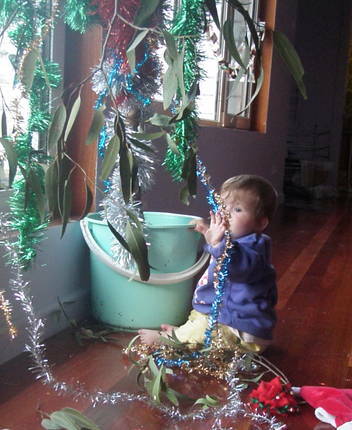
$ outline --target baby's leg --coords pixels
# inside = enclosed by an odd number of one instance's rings
[[[162,323],[161,328],[162,331],[147,329],[141,329],[137,332],[140,336],[142,343],[146,344],[146,345],[150,346],[154,344],[160,344],[160,337],[162,336],[166,336],[171,335],[173,330],[178,329],[176,328],[178,327],[167,324],[163,324]]]
[[[138,332],[139,335],[142,343],[147,345],[150,346],[154,344],[159,344],[160,340],[161,332],[157,330],[145,329],[140,329]]]
[[[219,323],[219,330],[221,331],[223,340],[225,344],[225,346],[231,349],[234,347],[239,346],[244,350],[254,352],[258,354],[263,353],[266,348],[273,342],[271,341],[259,338],[247,333]]]
[[[141,342],[147,345],[160,344],[160,337],[162,336],[166,337],[172,334],[174,329],[177,338],[183,343],[188,343],[197,345],[202,343],[204,339],[204,333],[208,325],[207,319],[207,315],[198,312],[193,309],[186,323],[179,327],[177,327],[167,324],[161,324],[161,331],[146,329],[140,329],[138,332],[141,338]]]
[[[162,331],[167,333],[168,334],[172,334],[172,331],[178,328],[179,327],[167,324],[161,324],[161,327]]]

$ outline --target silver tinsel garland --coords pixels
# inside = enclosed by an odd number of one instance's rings
[[[140,207],[142,205],[137,201],[130,201],[132,202],[126,205],[124,201],[121,189],[120,174],[118,162],[110,179],[111,184],[105,198],[102,200],[101,205],[103,208],[101,215],[104,220],[108,220],[117,231],[126,239],[125,235],[127,220],[129,219],[126,213],[126,209],[130,211],[142,222],[144,221],[142,215]],[[136,267],[133,257],[116,239],[113,239],[111,245],[111,250],[112,256],[117,265],[127,270],[134,271]]]
[[[122,193],[120,175],[119,157],[117,158],[114,170],[109,180],[109,187],[104,198],[101,203],[102,210],[101,215],[104,220],[108,220],[121,236],[125,238],[126,225],[129,218],[126,211],[127,210],[134,214],[143,225],[144,221],[140,202],[135,195],[127,205],[125,202]],[[154,181],[155,159],[154,149],[151,142],[144,143],[150,147],[151,152],[147,152],[146,150],[136,146],[130,139],[131,129],[126,126],[126,138],[138,166],[137,178],[141,193],[152,187]],[[127,270],[135,271],[136,267],[134,260],[130,253],[114,238],[111,245],[111,250],[112,256],[117,265]],[[114,119],[111,114],[106,116],[106,132],[108,141],[114,133]]]
[[[126,138],[128,144],[138,165],[138,174],[137,172],[138,183],[141,190],[143,192],[151,188],[154,183],[155,166],[157,159],[156,150],[151,141],[143,141],[144,145],[148,147],[149,151],[137,146],[133,141],[133,130],[129,125],[127,120],[123,117],[124,121]],[[105,126],[106,140],[109,141],[115,133],[114,128],[115,115],[110,111],[105,113]],[[120,167],[118,165],[119,160],[117,158],[116,163],[116,167]]]
[[[141,62],[137,64],[133,74],[120,71],[124,61],[115,53],[111,52],[106,60],[104,61],[101,69],[97,68],[93,69],[92,84],[93,91],[98,95],[98,99],[97,103],[99,108],[104,103],[106,96],[116,100],[118,104],[118,108],[121,114],[128,115],[129,112],[137,110],[143,111],[148,110],[152,101],[160,86],[160,79],[159,79],[161,67],[160,62],[156,54],[152,52],[145,52],[144,57]],[[148,59],[152,60],[153,74],[143,72],[143,66]]]
[[[127,142],[132,152],[138,168],[137,175],[140,191],[144,192],[152,186],[155,167],[155,154],[150,141],[143,143],[151,148],[150,152],[134,144],[130,136],[132,132],[144,118],[153,96],[159,87],[159,83],[154,77],[140,76],[141,68],[146,61],[153,60],[155,68],[161,66],[152,52],[146,51],[143,59],[137,64],[133,75],[121,73],[122,58],[112,52],[104,62],[101,70],[95,71],[92,78],[92,87],[98,96],[95,108],[101,108],[109,98],[119,98],[121,94],[125,94],[124,102],[118,105],[119,115],[125,116],[126,136]],[[130,211],[143,223],[143,216],[138,199],[134,201],[135,195],[130,203],[126,204],[122,195],[119,168],[119,159],[117,159],[114,171],[109,181],[109,186],[106,192],[106,196],[101,203],[103,210],[101,214],[103,219],[107,219],[121,236],[125,238],[126,225],[129,218],[125,209]],[[112,257],[121,268],[133,271],[137,269],[132,257],[115,238],[111,246]],[[115,115],[108,108],[105,112],[105,124],[103,141],[99,141],[99,154],[103,156],[106,144],[115,133],[114,126]]]

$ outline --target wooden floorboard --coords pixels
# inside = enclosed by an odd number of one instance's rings
[[[277,309],[284,309],[291,296],[302,281],[315,260],[333,231],[339,223],[343,215],[343,211],[340,210],[330,216],[327,221],[317,232],[311,239],[307,241],[305,246],[290,265],[288,269],[278,280],[278,286],[280,294]]]
[[[294,385],[329,385],[343,388],[352,387],[352,283],[352,230],[351,203],[344,201],[326,207],[321,211],[293,208],[284,208],[279,211],[269,231],[273,239],[273,260],[277,270],[279,290],[278,321],[275,343],[265,355],[286,374]],[[128,402],[113,406],[101,405],[94,407],[85,399],[74,400],[68,396],[62,396],[36,381],[28,369],[31,364],[24,354],[0,366],[0,430],[40,430],[41,410],[48,413],[66,406],[74,407],[93,419],[102,430],[185,430],[210,429],[213,421],[193,423],[174,423],[164,417],[157,411],[140,402]],[[54,364],[54,374],[57,379],[74,384],[79,380],[87,390],[116,391],[141,394],[134,373],[128,373],[128,364],[122,354],[122,349],[133,335],[124,333],[116,334],[116,343],[87,343],[82,347],[77,344],[70,331],[65,331],[49,340],[46,348],[49,362]],[[333,427],[318,422],[310,406],[304,405],[299,415],[283,418],[290,430],[327,430]],[[204,379],[195,385],[184,383],[187,389],[211,392],[217,388]],[[230,424],[237,430],[252,430],[250,421],[243,420]]]

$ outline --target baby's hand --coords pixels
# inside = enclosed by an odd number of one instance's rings
[[[210,225],[206,223],[204,219],[198,220],[194,222],[194,229],[200,233],[204,235],[206,242],[210,245],[214,247],[218,245],[221,241],[224,235],[226,228],[225,220],[224,222],[219,212],[214,215],[214,213],[210,211]]]
[[[206,242],[210,245],[214,247],[218,245],[221,241],[224,235],[226,228],[226,224],[221,215],[219,211],[215,214],[210,210],[210,225],[203,219],[194,221],[194,229],[200,233],[204,235]]]
[[[203,219],[199,219],[192,222],[192,223],[194,226],[195,231],[197,231],[202,234],[205,235],[206,231],[209,229],[209,224]]]
[[[226,224],[222,217],[220,212],[217,212],[214,216],[214,214],[211,210],[210,213],[210,218],[211,220],[210,225],[208,229],[204,235],[207,242],[207,243],[213,247],[217,246],[220,243],[224,236],[226,228]]]

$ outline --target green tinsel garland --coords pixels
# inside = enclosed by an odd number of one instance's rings
[[[43,68],[38,66],[35,73],[32,89],[29,95],[30,99],[30,106],[31,116],[30,114],[28,129],[32,132],[36,131],[42,133],[48,129],[50,121],[50,115],[47,103],[47,94],[48,90],[47,85],[51,88],[57,88],[61,83],[62,78],[59,65],[50,61],[46,61],[44,64],[45,72]]]
[[[92,2],[89,0],[66,0],[65,5],[65,22],[72,30],[77,31],[81,33],[85,32],[88,26],[92,21],[92,16],[94,12],[94,7],[90,3]]]
[[[36,196],[34,192],[26,192],[26,182],[21,174],[13,184],[13,191],[9,201],[11,212],[11,227],[18,232],[17,240],[15,244],[18,251],[17,255],[18,261],[22,268],[26,269],[36,255],[36,246],[43,236],[43,232],[48,224],[47,220],[42,221],[37,207]],[[31,162],[24,159],[30,155],[28,149],[32,147],[31,142],[31,136],[27,134],[20,135],[16,142],[16,151],[21,164],[27,172],[32,169],[40,178],[43,185],[44,179],[44,171],[41,165],[35,162]]]
[[[201,57],[198,51],[197,46],[202,34],[204,26],[204,0],[183,0],[181,7],[174,20],[171,32],[175,35],[192,36],[192,37],[181,39],[185,45],[184,64],[184,81],[186,92],[189,92],[192,85],[197,84],[201,77],[201,71],[199,65]],[[195,143],[197,136],[197,113],[195,109],[188,110],[183,120],[176,123],[175,130],[172,136],[177,145],[179,155],[168,149],[163,163],[172,176],[174,180],[181,181],[184,162],[187,157],[191,147]]]
[[[33,132],[45,132],[48,128],[50,120],[50,116],[46,99],[48,90],[47,85],[54,89],[61,84],[61,76],[58,64],[46,61],[44,73],[42,65],[37,66],[31,90],[29,94],[30,110],[30,116],[28,122],[28,132],[19,136],[16,140],[15,148],[19,165],[28,173],[31,169],[40,178],[43,190],[44,192],[44,172],[42,166],[38,163],[42,161],[39,153],[32,148],[32,136]],[[13,185],[14,190],[9,200],[11,212],[11,220],[12,228],[18,231],[18,239],[17,241],[19,261],[23,268],[27,268],[29,264],[36,254],[35,246],[41,239],[43,231],[48,226],[48,220],[42,220],[37,205],[37,198],[34,192],[26,190],[26,182],[20,172]]]
[[[1,26],[5,25],[9,19],[13,16],[9,33],[10,38],[18,50],[18,57],[20,58],[23,52],[31,47],[34,40],[39,37],[46,21],[50,16],[50,9],[48,0],[43,0],[35,4],[31,1],[16,0],[14,1],[4,1],[1,9],[0,22]]]

